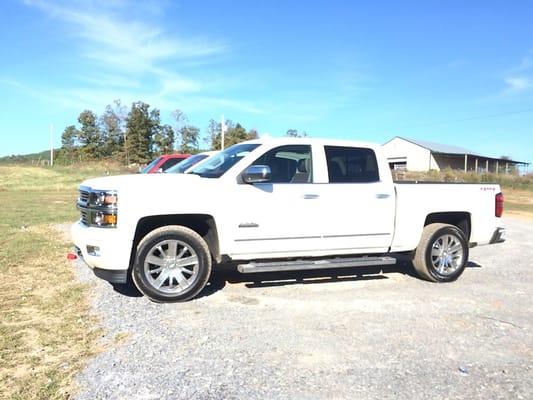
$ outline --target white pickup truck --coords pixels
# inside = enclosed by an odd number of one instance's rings
[[[379,145],[359,142],[301,138],[279,138],[244,142],[228,148],[195,168],[188,174],[127,175],[91,179],[82,183],[77,205],[82,217],[71,229],[73,240],[79,254],[100,278],[117,283],[125,283],[131,278],[140,291],[154,301],[186,301],[197,295],[207,283],[214,265],[226,262],[236,262],[241,273],[395,264],[400,256],[410,256],[419,277],[435,282],[448,282],[459,278],[466,265],[470,246],[503,242],[505,233],[502,221],[503,197],[497,184],[450,184],[394,183]]]

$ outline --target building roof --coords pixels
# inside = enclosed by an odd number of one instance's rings
[[[436,143],[428,141],[407,138],[396,136],[399,138],[410,142],[417,145],[425,148],[429,150],[434,153],[450,154],[465,155],[465,154],[470,155],[481,156],[481,155],[469,149],[458,146]]]
[[[409,142],[424,148],[434,153],[454,155],[469,155],[479,157],[486,159],[496,160],[500,160],[515,164],[520,164],[529,165],[529,163],[499,158],[490,157],[484,156],[471,150],[459,146],[455,146],[437,143],[421,140],[407,138],[396,136],[394,138],[385,143],[385,144],[391,141],[396,138],[398,138]]]

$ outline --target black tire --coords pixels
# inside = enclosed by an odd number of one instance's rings
[[[192,299],[203,289],[209,280],[212,264],[209,248],[203,238],[194,231],[186,227],[175,225],[155,229],[144,237],[137,246],[137,253],[132,272],[132,278],[139,291],[155,302],[180,302]]]
[[[463,232],[455,226],[447,224],[435,223],[426,226],[423,230],[420,242],[415,252],[413,260],[413,265],[419,276],[423,279],[433,282],[448,282],[455,281],[463,272],[467,264],[469,248]]]

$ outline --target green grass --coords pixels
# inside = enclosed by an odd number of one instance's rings
[[[66,261],[66,253],[71,247],[57,227],[74,221],[78,215],[75,208],[78,185],[84,178],[118,172],[122,169],[111,166],[88,165],[90,166],[46,168],[19,166],[0,166],[0,271],[2,278],[0,282],[0,399],[62,399],[71,397],[74,391],[73,377],[82,367],[86,359],[98,351],[95,340],[99,333],[95,319],[90,315],[87,299],[87,288],[75,281],[71,265]]]

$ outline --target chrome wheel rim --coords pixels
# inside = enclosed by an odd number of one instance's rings
[[[436,272],[437,272],[441,275],[450,275],[459,269],[463,262],[464,255],[463,246],[459,239],[455,235],[446,234],[437,238],[432,245],[431,256],[431,262]]]
[[[199,273],[199,264],[198,255],[190,245],[178,240],[166,240],[158,243],[151,248],[146,257],[144,264],[144,272],[148,282],[152,287],[161,292],[169,294],[175,294],[183,292],[192,285]]]

